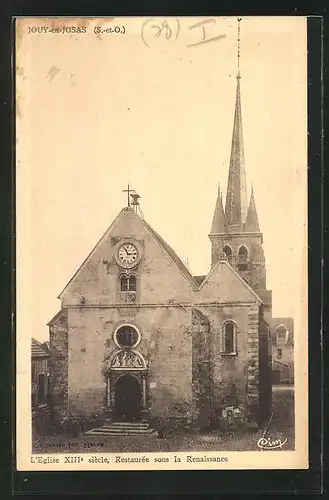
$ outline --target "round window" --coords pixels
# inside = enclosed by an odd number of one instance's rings
[[[117,345],[121,348],[131,348],[136,347],[140,340],[140,335],[136,328],[135,328],[130,325],[124,325],[117,329],[115,333],[114,339]]]

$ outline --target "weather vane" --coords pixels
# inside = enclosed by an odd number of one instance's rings
[[[238,70],[238,74],[239,76],[240,64],[240,22],[242,18],[240,17],[239,16],[237,20],[238,22],[238,26],[237,43],[237,56]]]

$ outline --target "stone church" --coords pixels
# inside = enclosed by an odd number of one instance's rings
[[[60,295],[61,309],[49,323],[50,334],[51,382],[54,408],[63,416],[89,416],[102,413],[109,421],[146,422],[188,420],[203,428],[215,425],[227,417],[228,411],[240,416],[247,425],[259,425],[266,421],[271,411],[271,365],[270,326],[272,318],[271,292],[266,287],[266,270],[262,236],[257,215],[254,192],[247,200],[241,112],[240,79],[238,74],[232,143],[225,208],[219,190],[209,236],[211,243],[211,266],[207,276],[193,276],[171,247],[139,214],[137,197],[128,192],[128,204],[120,212]]]

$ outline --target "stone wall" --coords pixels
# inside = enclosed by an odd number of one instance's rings
[[[50,358],[49,362],[50,376],[50,384],[52,395],[52,403],[55,409],[61,416],[68,416],[68,336],[67,315],[67,311],[63,310],[54,323],[50,324]]]
[[[191,302],[192,291],[190,283],[165,251],[155,240],[153,236],[147,231],[140,218],[132,211],[123,211],[107,232],[61,295],[63,305],[68,307],[81,305],[82,298],[86,306],[102,306],[118,304],[125,302],[120,292],[120,275],[124,272],[117,264],[114,254],[116,246],[120,239],[127,238],[137,242],[142,252],[142,259],[133,271],[137,277],[136,304],[163,304],[169,301],[186,302]]]
[[[240,305],[258,302],[255,295],[238,274],[237,272],[233,272],[227,261],[220,261],[213,269],[207,280],[200,287],[194,294],[194,306],[210,304],[218,304],[227,305],[231,304]]]
[[[206,316],[196,309],[193,309],[192,314],[193,347],[192,362],[192,371],[193,393],[193,397],[196,414],[196,422],[200,428],[206,428],[211,426],[213,421],[212,403],[213,395],[213,388],[212,377],[213,379],[211,356],[210,327],[209,322]]]
[[[272,409],[272,343],[270,326],[264,319],[264,311],[262,306],[259,311],[259,424],[262,425],[267,423],[270,417]]]
[[[48,383],[49,361],[49,356],[45,356],[44,358],[40,357],[32,357],[31,362],[32,366],[31,386],[32,406],[40,403],[44,403],[47,399],[48,389]],[[44,377],[43,382],[41,381],[43,385],[44,391],[44,397],[40,402],[39,397],[39,382],[40,384],[39,375],[43,373]]]
[[[171,412],[178,404],[192,405],[192,359],[191,304],[193,292],[190,279],[174,257],[172,252],[167,252],[163,244],[156,235],[133,210],[123,209],[60,296],[63,305],[68,310],[68,399],[69,411],[75,415],[86,415],[104,410],[107,402],[106,397],[107,378],[102,370],[105,357],[118,348],[113,341],[113,334],[118,325],[131,324],[139,330],[141,335],[141,342],[136,348],[149,362],[147,382],[148,386],[148,402],[151,414],[156,416]],[[115,247],[122,238],[128,238],[136,242],[141,250],[141,259],[133,270],[137,278],[137,288],[133,303],[128,303],[120,289],[120,275],[123,271],[115,259]]]
[[[113,334],[117,327],[128,322],[139,330],[141,337],[140,344],[135,348],[149,361],[148,380],[148,402],[151,415],[158,416],[164,413],[170,414],[170,407],[180,404],[192,404],[192,340],[190,324],[191,310],[177,306],[166,306],[168,307],[100,308],[81,307],[69,309],[69,357],[70,361],[68,373],[69,389],[69,407],[72,414],[77,415],[85,415],[104,410],[106,403],[106,378],[102,371],[104,358],[118,349],[113,340]]]
[[[248,319],[248,356],[247,379],[247,393],[248,419],[250,424],[258,423],[259,407],[259,306],[252,306],[249,308]]]
[[[200,309],[209,322],[210,356],[210,366],[212,385],[212,418],[214,422],[221,419],[222,411],[229,406],[240,407],[244,414],[247,414],[248,409],[247,402],[247,381],[248,359],[248,319],[249,305],[232,305],[208,307],[204,306]],[[223,324],[229,320],[233,321],[236,326],[236,354],[232,355],[223,353]]]
[[[241,276],[245,277],[253,288],[258,289],[266,289],[266,274],[264,253],[262,245],[262,235],[259,233],[243,233],[237,234],[227,233],[220,235],[211,237],[212,243],[212,265],[221,260],[222,256],[223,248],[227,245],[231,248],[232,254],[231,266],[235,269],[237,269],[238,259],[238,253],[241,246],[245,246],[248,252],[248,270],[240,272]]]

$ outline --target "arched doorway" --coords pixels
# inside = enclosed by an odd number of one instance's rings
[[[44,403],[45,399],[45,375],[42,373],[41,372],[38,376],[38,403]]]
[[[141,403],[141,389],[140,384],[136,377],[128,374],[118,378],[115,384],[115,419],[121,421],[135,421],[140,419]]]

